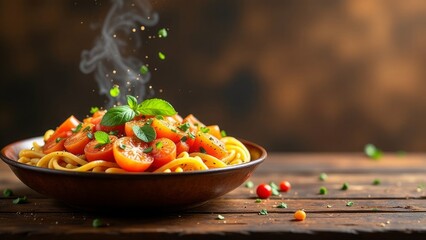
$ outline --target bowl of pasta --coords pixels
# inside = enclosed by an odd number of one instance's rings
[[[128,98],[128,105],[121,106],[102,111],[97,111],[91,116],[81,121],[72,116],[67,119],[54,130],[49,130],[42,136],[12,143],[4,147],[1,151],[0,157],[23,183],[37,192],[72,206],[88,209],[98,210],[116,208],[121,209],[128,208],[174,210],[180,210],[201,205],[212,199],[219,197],[235,189],[246,181],[267,156],[265,149],[255,143],[228,136],[216,125],[205,125],[191,114],[184,118],[180,117],[168,103],[162,100],[163,105],[158,106],[158,99],[154,102],[131,103],[134,99]],[[133,112],[124,109],[126,117],[117,114],[121,108],[130,108]]]

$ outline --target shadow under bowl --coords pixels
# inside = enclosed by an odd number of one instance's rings
[[[265,149],[258,145],[244,140],[240,140],[248,148],[252,160],[247,163],[211,170],[176,173],[119,173],[115,174],[107,173],[79,172],[71,172],[31,166],[17,162],[19,151],[23,149],[29,149],[34,141],[42,142],[42,137],[37,137],[16,142],[8,145],[1,150],[0,157],[23,183],[37,192],[75,207],[94,210],[99,209],[112,208],[116,209],[127,208],[173,210],[181,210],[201,205],[212,199],[219,197],[237,188],[249,178],[253,172],[265,159],[267,155]]]

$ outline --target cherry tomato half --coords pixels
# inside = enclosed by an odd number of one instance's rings
[[[87,144],[92,140],[90,139],[88,134],[91,134],[93,129],[94,125],[89,123],[90,124],[84,124],[82,128],[79,132],[74,133],[69,137],[65,140],[64,145],[65,149],[70,152],[76,155],[84,154],[84,149]]]
[[[291,188],[291,184],[287,181],[282,181],[280,184],[280,191],[284,192],[288,192]]]
[[[84,151],[86,158],[88,161],[101,160],[107,161],[114,162],[113,147],[115,141],[116,143],[117,137],[113,135],[109,135],[110,143],[101,146],[97,145],[99,144],[95,139],[91,141],[85,146]]]
[[[149,168],[152,163],[153,163],[154,159],[152,156],[144,152],[148,148],[148,144],[139,140],[139,139],[131,137],[123,137],[116,140],[113,146],[113,151],[114,157],[118,165],[122,168],[127,171],[134,172],[142,172]]]
[[[152,169],[156,169],[166,164],[175,159],[176,159],[176,149],[177,151],[176,145],[174,142],[167,138],[159,138],[150,143],[152,150],[151,154],[154,158],[154,162],[152,164]]]
[[[257,186],[256,192],[259,198],[265,199],[270,197],[272,193],[272,189],[270,185],[266,184],[261,184]]]
[[[48,154],[52,152],[65,150],[64,145],[64,143],[68,136],[69,136],[73,133],[70,131],[66,131],[68,132],[62,132],[58,134],[57,133],[55,138],[50,137],[43,147],[43,153]]]
[[[61,124],[50,137],[48,140],[48,141],[52,139],[52,140],[56,140],[59,137],[64,137],[63,133],[65,132],[69,132],[77,127],[80,123],[81,122],[72,115]],[[60,135],[62,136],[59,136]]]
[[[204,152],[215,157],[219,159],[221,159],[227,155],[227,151],[225,150],[224,145],[221,141],[212,135],[208,133],[204,133],[200,131],[199,130],[195,137],[194,143],[192,145],[190,149],[190,152]]]

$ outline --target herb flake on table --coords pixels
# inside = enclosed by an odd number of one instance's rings
[[[328,177],[329,176],[325,173],[321,173],[319,176],[319,180],[322,181],[326,181],[326,180]]]
[[[374,160],[378,160],[383,156],[383,152],[374,145],[372,144],[366,144],[364,148],[364,152],[366,156]]]
[[[263,201],[259,198],[258,197],[255,201],[255,203],[261,203]]]
[[[245,187],[248,188],[253,188],[254,187],[254,183],[252,181],[248,181],[245,183]]]
[[[26,203],[27,201],[27,197],[25,196],[23,197],[19,197],[13,200],[13,204],[19,204]]]
[[[219,214],[218,216],[217,214],[217,219],[220,220],[224,220],[225,218],[225,217]]]
[[[372,184],[375,185],[380,185],[381,184],[381,180],[376,178],[376,179],[373,180]]]
[[[345,191],[348,190],[349,186],[350,185],[346,182],[344,183],[343,184],[341,188],[341,190]]]
[[[279,208],[288,208],[287,204],[283,202],[282,202],[275,207]]]
[[[97,228],[105,226],[105,224],[101,219],[97,218],[93,220],[92,223],[92,227]]]
[[[327,188],[323,186],[323,188],[322,186],[319,190],[319,194],[321,195],[325,195],[329,193],[328,192]]]
[[[262,209],[261,211],[260,209],[259,215],[268,215],[268,213],[266,209]]]
[[[351,207],[354,205],[354,202],[350,201],[349,200],[346,204],[346,206]]]
[[[4,189],[3,192],[3,196],[5,197],[9,197],[13,195],[13,191],[10,189]]]

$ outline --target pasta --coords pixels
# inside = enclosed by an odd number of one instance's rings
[[[34,142],[31,149],[20,150],[18,162],[33,166],[65,171],[117,173],[138,172],[177,172],[200,171],[217,168],[222,168],[232,165],[247,163],[251,160],[250,152],[242,142],[232,136],[225,136],[217,125],[206,126],[190,114],[185,119],[176,114],[172,115],[136,115],[123,122],[109,124],[105,119],[111,117],[109,111],[98,111],[81,122],[72,116],[65,121],[55,130],[47,130],[43,137],[44,146]]]

